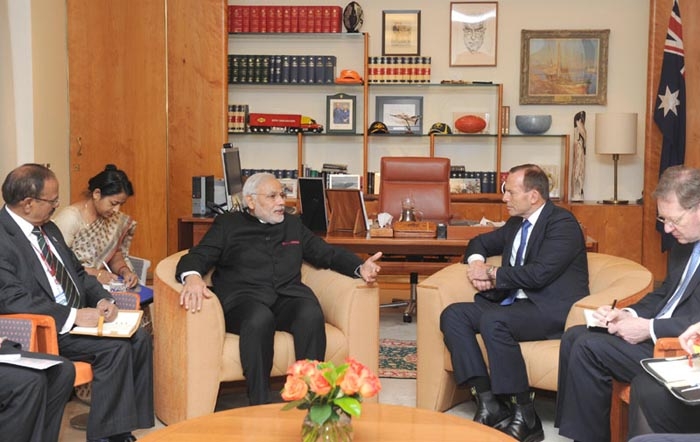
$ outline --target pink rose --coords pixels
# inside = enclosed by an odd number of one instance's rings
[[[286,401],[292,401],[299,400],[305,397],[308,391],[308,387],[305,381],[301,378],[290,375],[288,375],[283,389],[281,393],[281,397]]]
[[[321,396],[326,395],[330,392],[331,386],[324,376],[322,371],[318,370],[314,370],[313,372],[309,374],[308,379],[309,389],[316,394]]]

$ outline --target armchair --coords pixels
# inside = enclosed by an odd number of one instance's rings
[[[439,325],[439,318],[443,309],[452,303],[472,301],[477,290],[470,284],[466,276],[467,264],[453,264],[434,274],[418,285],[418,314],[421,318],[417,327],[418,360],[417,365],[417,407],[443,411],[470,396],[466,389],[458,389],[454,381],[449,351],[445,347]],[[597,253],[588,253],[590,295],[582,299],[570,309],[565,328],[584,323],[583,309],[592,308],[611,303],[617,297],[619,307],[625,307],[635,302],[651,290],[653,283],[652,274],[644,267],[628,259]],[[521,349],[526,363],[530,386],[534,388],[552,391],[557,391],[559,340],[521,342]],[[491,257],[486,261],[498,265],[501,257]]]
[[[182,285],[176,281],[175,270],[180,257],[187,251],[181,251],[164,259],[157,265],[154,275],[155,304],[154,333],[154,362],[155,408],[157,417],[167,425],[213,412],[221,382],[244,380],[238,352],[239,336],[226,332],[222,307],[217,297],[205,300],[201,311],[195,314],[189,313],[179,305],[179,296]],[[350,355],[376,372],[378,368],[379,342],[379,288],[329,270],[323,270],[304,264],[302,268],[302,282],[311,288],[319,299],[326,319],[327,346],[325,359],[340,363]],[[276,332],[275,337],[273,368],[270,376],[283,376],[295,359],[292,336],[285,332]],[[210,273],[204,278],[210,283]]]

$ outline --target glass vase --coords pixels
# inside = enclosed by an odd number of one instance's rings
[[[349,442],[353,440],[353,434],[352,421],[349,415],[340,412],[337,420],[329,419],[321,424],[314,422],[307,412],[302,427],[302,442],[317,442],[321,441],[328,442]]]

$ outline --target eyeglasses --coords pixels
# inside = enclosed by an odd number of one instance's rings
[[[274,193],[275,192],[266,194],[256,193],[251,193],[254,195],[258,195],[263,196],[268,199],[272,201],[276,200],[278,197],[285,201],[288,195],[284,192]]]
[[[656,220],[661,223],[670,227],[676,227],[680,226],[680,224],[684,216],[691,210],[695,208],[695,206],[685,209],[683,213],[677,217],[673,219],[669,219],[659,216],[656,217]]]
[[[36,200],[45,202],[53,206],[58,206],[60,202],[58,198],[51,200],[41,198],[37,197],[31,197]]]

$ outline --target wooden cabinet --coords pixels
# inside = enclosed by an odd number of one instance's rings
[[[642,238],[642,216],[643,206],[634,204],[626,205],[618,205],[604,204],[591,201],[583,203],[570,203],[570,209],[585,229],[586,234],[596,239],[599,245],[599,252],[627,258],[639,263],[642,263],[642,242],[638,239]]]

